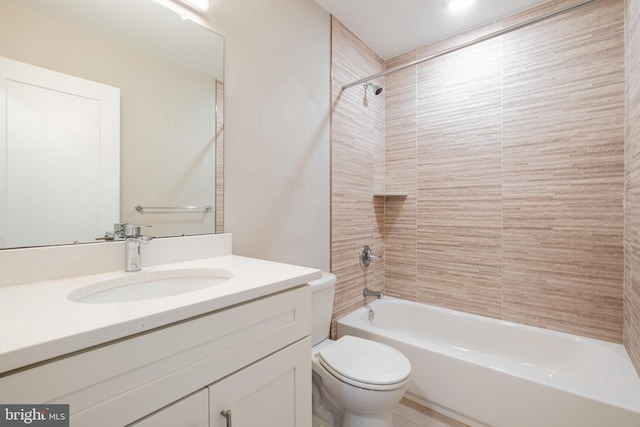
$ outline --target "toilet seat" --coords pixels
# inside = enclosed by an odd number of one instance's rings
[[[380,343],[352,336],[344,336],[331,344],[321,349],[317,352],[319,363],[330,373],[338,379],[348,384],[361,388],[372,390],[392,390],[403,386],[408,380],[411,370],[411,365],[409,361],[402,353],[387,345]]]

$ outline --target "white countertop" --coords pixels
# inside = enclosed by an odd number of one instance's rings
[[[0,289],[0,374],[9,371],[142,332],[291,288],[321,277],[321,270],[231,255],[144,268],[141,273],[186,268],[218,268],[232,271],[234,276],[221,284],[201,290],[168,297],[133,302],[117,303],[87,304],[70,301],[67,297],[69,293],[94,282],[138,274],[120,271],[4,287]]]

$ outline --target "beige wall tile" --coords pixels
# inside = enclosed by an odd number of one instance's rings
[[[625,186],[625,275],[624,298],[624,341],[635,367],[640,373],[640,215],[640,0],[625,0],[625,27],[626,53],[625,57],[626,91],[625,163],[626,167]]]
[[[417,297],[417,115],[416,105],[417,99],[417,67],[411,67],[401,71],[387,75],[385,79],[386,102],[385,117],[386,128],[385,151],[385,189],[390,192],[404,192],[409,194],[407,198],[391,197],[385,199],[385,289],[388,294],[414,301]],[[386,68],[415,60],[417,52],[413,51],[386,62]]]
[[[501,40],[492,40],[418,65],[417,111],[418,150],[417,154],[418,300],[456,309],[500,318],[502,253],[501,242],[502,223],[501,200],[501,112],[502,46]]]
[[[623,267],[624,110],[624,50],[622,1],[607,1],[504,36],[503,129],[503,210],[504,220],[503,315],[505,319],[621,342]]]
[[[622,0],[604,0],[548,21],[385,76],[385,109],[373,110],[351,93],[333,94],[340,114],[334,107],[333,236],[333,264],[348,280],[341,285],[339,315],[362,304],[359,288],[371,279],[377,287],[382,266],[386,293],[413,300],[554,329],[620,342],[625,317],[625,341],[640,343],[637,318],[633,273],[629,275],[624,299],[629,304],[623,314],[624,146],[624,57]],[[639,131],[627,125],[627,197],[638,195],[626,205],[639,207],[627,217],[628,253],[633,251],[632,241],[640,242],[640,167],[629,168],[629,164],[640,164],[640,141],[629,135]],[[366,135],[366,123],[385,120],[384,189],[407,192],[407,198],[386,198],[383,207],[371,204],[363,194],[351,195],[354,184],[379,186],[379,156],[366,154],[372,145],[363,141],[378,141],[379,130]],[[388,69],[496,29],[572,3],[564,0],[549,3],[497,23],[416,50],[385,62]],[[338,71],[353,80],[378,71],[363,72],[372,53],[343,28],[341,41],[334,45],[334,82]],[[364,276],[345,255],[357,250],[362,238],[376,239],[382,235],[386,261]],[[638,114],[637,102],[627,100],[629,115]],[[631,254],[627,254],[626,271],[636,271]],[[637,0],[627,1],[627,12],[638,9]],[[637,31],[637,24],[628,27],[626,32]],[[350,143],[345,151],[336,144]],[[357,212],[359,219],[350,218],[350,212]]]
[[[384,188],[384,115],[385,93],[375,97],[370,89],[366,91],[360,85],[343,91],[342,86],[360,78],[382,71],[384,67],[382,60],[339,21],[335,17],[332,21],[332,227],[331,231],[332,271],[338,278],[335,297],[333,331],[335,336],[335,320],[362,305],[364,301],[362,291],[364,286],[381,291],[384,286],[384,264],[380,262],[373,263],[366,271],[361,268],[358,261],[359,249],[367,243],[375,253],[383,254],[384,204],[379,200],[374,200],[373,193]]]

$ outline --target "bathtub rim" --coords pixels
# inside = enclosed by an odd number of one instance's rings
[[[480,315],[412,301],[386,295],[381,299],[375,300],[349,313],[337,320],[338,325],[342,324],[349,327],[359,329],[382,336],[389,340],[403,340],[409,344],[445,356],[457,358],[480,367],[503,373],[544,386],[555,388],[579,397],[592,400],[624,410],[640,414],[640,379],[631,361],[627,350],[624,345],[568,333]],[[421,306],[442,313],[472,319],[478,319],[536,332],[588,343],[592,345],[603,347],[626,360],[624,370],[635,375],[632,386],[622,389],[638,393],[626,393],[619,391],[617,396],[605,396],[574,388],[551,381],[545,381],[538,378],[518,372],[513,372],[499,367],[481,363],[471,357],[455,357],[465,354],[452,346],[448,346],[438,343],[428,347],[417,338],[392,332],[388,329],[372,326],[365,320],[370,307],[375,311],[375,306],[382,304],[405,304]],[[637,401],[626,399],[627,395],[634,395],[638,397]],[[420,403],[421,397],[415,395],[416,399],[409,399]]]

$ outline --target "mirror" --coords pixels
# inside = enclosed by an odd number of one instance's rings
[[[109,223],[126,222],[152,225],[147,234],[158,237],[203,234],[222,232],[223,66],[223,37],[192,21],[183,19],[176,13],[151,0],[0,0],[0,56],[118,89],[120,94],[120,154],[119,217],[107,219]],[[15,247],[92,242],[113,228],[96,230],[95,236],[79,236],[71,224],[58,241],[5,245]],[[50,197],[47,204],[30,216],[32,223],[47,227],[53,215],[62,213],[71,217],[74,210],[66,203],[57,207]],[[36,177],[42,169],[22,171]],[[7,173],[7,164],[0,164],[0,173]],[[27,191],[19,196],[25,198],[38,192]],[[28,201],[35,205],[40,200]],[[52,179],[41,175],[42,180]]]

